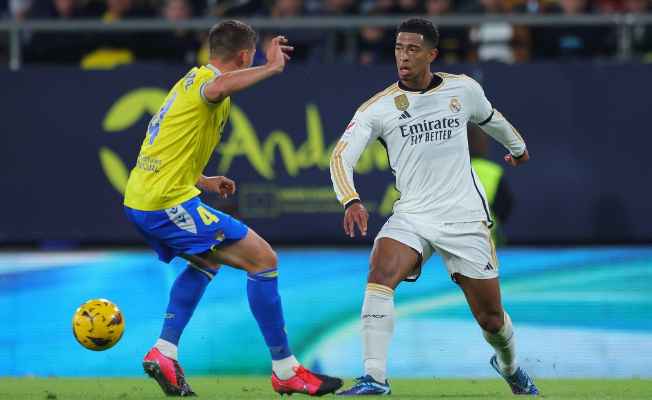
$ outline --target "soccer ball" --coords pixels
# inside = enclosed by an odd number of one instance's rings
[[[122,313],[118,307],[110,301],[105,299],[92,299],[83,304],[75,311],[72,323],[73,333],[76,339],[80,344],[88,349],[95,351],[101,351],[106,350],[114,346],[121,338],[123,334],[125,325]]]

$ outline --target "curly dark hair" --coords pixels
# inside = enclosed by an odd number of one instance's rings
[[[413,18],[404,21],[400,24],[397,30],[397,34],[401,32],[406,32],[420,34],[423,36],[425,42],[427,42],[431,47],[436,48],[439,43],[439,33],[437,27],[429,20],[421,18]]]

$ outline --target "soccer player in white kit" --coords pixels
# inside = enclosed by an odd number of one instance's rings
[[[489,229],[492,222],[484,189],[471,166],[467,137],[467,123],[472,121],[509,150],[504,161],[515,167],[528,161],[529,155],[524,140],[508,121],[491,105],[479,84],[467,76],[430,72],[430,65],[437,57],[438,31],[429,20],[416,18],[405,21],[399,26],[395,47],[399,81],[377,94],[359,107],[332,154],[330,168],[333,183],[338,199],[346,209],[343,224],[346,235],[355,237],[355,227],[366,236],[368,215],[353,182],[353,169],[366,146],[378,139],[387,149],[390,166],[395,175],[400,198],[394,205],[393,214],[378,233],[374,243],[361,317],[362,323],[364,373],[350,389],[342,391],[339,395],[380,395],[392,393],[386,377],[387,353],[394,326],[394,291],[402,280],[417,280],[422,265],[435,251],[441,256],[451,277],[461,288],[486,340],[496,351],[489,363],[508,383],[514,394],[538,395],[538,390],[532,380],[516,362],[514,333],[509,315],[503,310],[498,277],[498,264]]]

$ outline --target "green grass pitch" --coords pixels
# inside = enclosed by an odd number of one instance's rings
[[[79,379],[61,378],[0,378],[0,399],[77,400],[114,399],[118,400],[141,399],[166,399],[153,380],[142,378],[83,378]],[[394,400],[423,399],[515,399],[504,382],[497,380],[397,379],[392,381],[393,395],[389,398]],[[544,399],[599,400],[652,399],[652,380],[647,379],[599,380],[552,380],[540,379],[537,383]],[[190,377],[189,382],[201,398],[226,400],[271,399],[278,399],[278,395],[272,391],[268,378],[260,377]]]

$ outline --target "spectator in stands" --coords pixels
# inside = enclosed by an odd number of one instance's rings
[[[150,44],[150,35],[134,32],[112,32],[93,35],[91,51],[83,57],[81,63],[83,68],[94,69],[108,69],[134,62],[138,55],[148,54]],[[101,17],[104,22],[111,23],[130,18],[142,18],[153,16],[152,11],[144,7],[139,7],[134,0],[107,0],[106,5]]]
[[[424,10],[422,2],[419,0],[397,0],[397,9],[398,7],[397,13],[401,14],[412,15],[423,14]]]
[[[111,22],[121,20],[127,18],[150,17],[154,15],[150,10],[144,7],[138,7],[134,0],[106,0],[106,8],[102,18],[105,22]]]
[[[467,30],[463,27],[439,27],[440,33],[439,55],[437,60],[447,63],[457,63],[465,61],[466,57],[466,50],[468,47],[468,39]],[[451,0],[426,0],[425,5],[425,11],[426,15],[439,17],[449,15],[453,12],[451,4]]]
[[[380,63],[390,63],[394,58],[393,48],[394,48],[393,38],[394,32],[392,29],[385,29],[378,27],[362,27],[359,32],[358,41],[359,46],[357,58],[359,63],[364,65]],[[398,6],[394,0],[378,0],[375,2],[371,2],[365,5],[366,15],[371,16],[378,16],[394,14],[399,12]]]
[[[51,1],[44,1],[36,4],[33,11],[33,17],[36,18],[65,19],[87,16],[79,0],[53,0]]]
[[[360,10],[360,5],[358,1],[352,0],[323,0],[321,12],[320,13],[324,15],[337,16],[351,15],[355,15],[359,14]]]
[[[354,30],[347,31],[341,30],[336,31],[332,30],[324,32],[323,46],[317,51],[314,52],[318,55],[329,60],[326,61],[334,61],[327,58],[331,54],[336,54],[338,61],[352,62],[356,62],[357,56],[354,51],[353,43],[348,39],[351,37],[355,39],[359,32]],[[353,0],[323,0],[321,6],[316,13],[325,16],[351,16],[359,14],[361,9],[361,2]]]
[[[622,0],[594,0],[596,12],[597,11],[602,14],[609,14],[623,12],[622,5]]]
[[[386,15],[395,14],[399,12],[398,6],[395,0],[378,0],[365,3],[364,9],[368,15]]]
[[[512,25],[505,22],[487,22],[471,28],[469,35],[469,40],[471,45],[467,60],[472,62],[483,61],[495,61],[508,63],[517,62],[523,62],[529,60],[530,33],[526,27]],[[481,0],[465,10],[466,13],[481,14],[505,14],[511,12],[523,11],[521,8],[515,9],[508,8],[508,4],[502,0]]]
[[[610,34],[609,28],[600,26],[570,26],[554,27],[538,27],[534,32],[534,49],[536,58],[543,58],[559,60],[567,60],[584,59],[596,57],[604,57],[612,54],[616,44]],[[560,0],[558,5],[552,5],[545,8],[543,12],[549,14],[557,14],[567,16],[592,13],[588,0]]]
[[[266,1],[262,0],[226,0],[224,1],[213,1],[213,7],[211,7],[211,14],[222,17],[240,17],[256,15],[265,12],[265,5]]]
[[[287,29],[280,31],[267,31],[262,34],[261,48],[266,48],[267,42],[273,37],[277,35],[282,34],[286,36],[294,48],[292,56],[293,60],[304,61],[312,59],[315,55],[315,53],[323,50],[322,42],[324,41],[324,36],[323,32],[313,30],[299,29]],[[278,18],[299,17],[306,14],[305,4],[303,0],[274,0],[268,10],[267,15],[273,18]],[[264,57],[264,51],[259,51],[260,57]],[[261,59],[260,62],[265,61]]]
[[[19,21],[24,20],[29,17],[33,4],[33,0],[9,0],[9,11],[11,16],[15,19]]]
[[[358,63],[365,65],[374,64],[389,63],[393,60],[394,56],[393,50],[394,46],[391,31],[383,29],[379,27],[364,27],[360,29],[359,40],[359,46]]]
[[[193,31],[179,29],[174,31],[142,34],[147,37],[148,46],[141,47],[136,55],[139,60],[163,62],[176,63],[197,64],[198,52],[200,45],[199,36]],[[192,5],[189,0],[165,0],[160,8],[159,13],[165,20],[173,22],[178,22],[190,19],[193,15],[193,10]]]
[[[632,32],[632,51],[635,57],[646,62],[652,62],[652,26],[643,24],[636,24],[631,27]],[[623,12],[635,14],[642,14],[652,12],[649,0],[624,0],[623,5]]]
[[[53,64],[79,64],[82,55],[88,50],[89,44],[89,34],[81,32],[37,32],[31,36],[24,47],[24,60],[27,62]],[[38,3],[34,9],[32,15],[36,18],[45,18],[62,20],[66,20],[86,16],[78,0],[51,0]]]

